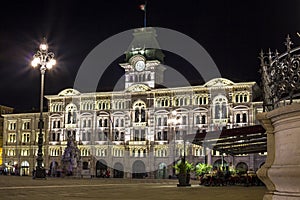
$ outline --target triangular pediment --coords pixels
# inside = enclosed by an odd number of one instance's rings
[[[230,86],[234,84],[235,83],[227,79],[223,78],[216,78],[214,79],[213,79],[209,81],[205,84],[204,83],[204,87],[219,87]]]
[[[141,92],[150,91],[150,87],[146,85],[142,84],[133,84],[135,85],[130,85],[132,86],[128,87],[126,91],[131,92]]]
[[[80,92],[74,89],[70,88],[66,89],[62,91],[57,95],[59,96],[73,96],[80,95]]]

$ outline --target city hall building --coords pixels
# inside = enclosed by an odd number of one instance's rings
[[[48,102],[48,111],[43,114],[45,125],[43,132],[44,136],[43,151],[44,167],[53,173],[61,170],[61,160],[67,145],[67,141],[71,136],[75,139],[80,152],[83,171],[89,175],[100,177],[109,169],[111,177],[126,178],[167,178],[174,175],[173,163],[185,156],[188,161],[195,164],[206,161],[210,164],[217,166],[222,165],[230,165],[242,169],[256,171],[265,161],[265,154],[250,154],[233,156],[220,153],[216,151],[204,148],[184,139],[186,135],[204,132],[248,126],[259,124],[255,117],[258,112],[262,112],[262,102],[256,102],[258,87],[255,82],[242,82],[236,83],[224,78],[213,79],[202,85],[170,88],[158,87],[164,83],[164,73],[169,73],[162,64],[164,56],[160,49],[145,49],[137,47],[126,52],[125,61],[119,65],[125,70],[125,77],[124,90],[119,91],[83,93],[74,89],[65,89],[56,95],[46,95]],[[37,144],[39,131],[38,127],[39,113],[4,114],[3,145],[3,161],[7,168],[8,173],[17,173],[28,176],[36,165]],[[143,28],[134,30],[134,40],[139,37],[155,39],[155,30],[151,28]]]

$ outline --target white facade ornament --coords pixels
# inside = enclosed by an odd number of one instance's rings
[[[62,91],[57,95],[59,96],[73,96],[80,95],[80,92],[74,89],[69,88],[67,89],[66,89]]]

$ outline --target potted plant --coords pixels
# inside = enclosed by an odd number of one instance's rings
[[[175,169],[179,182],[179,184],[177,184],[178,187],[183,186],[190,186],[190,172],[194,170],[194,168],[193,164],[188,162],[189,161],[184,161],[184,159],[183,159],[179,161],[175,164]]]
[[[208,179],[205,175],[210,173],[212,169],[212,165],[207,164],[203,163],[200,163],[195,166],[195,172],[198,177],[199,175],[200,181],[200,185],[205,184],[207,184],[208,180]]]
[[[204,174],[208,174],[212,169],[212,165],[207,164],[203,163],[200,163],[196,165],[195,169],[195,173],[199,176],[203,176]]]

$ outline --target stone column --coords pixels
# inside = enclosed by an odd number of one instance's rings
[[[294,104],[279,108],[267,113],[262,113],[257,116],[267,132],[267,145],[268,155],[265,163],[258,172],[259,178],[265,183],[268,190],[264,197],[264,200],[296,200],[300,199],[300,150],[299,146],[300,142],[300,104]]]
[[[207,149],[206,151],[207,155],[207,164],[212,165],[213,165],[212,160],[212,153],[211,155],[212,151],[211,153],[212,150],[211,149]]]

